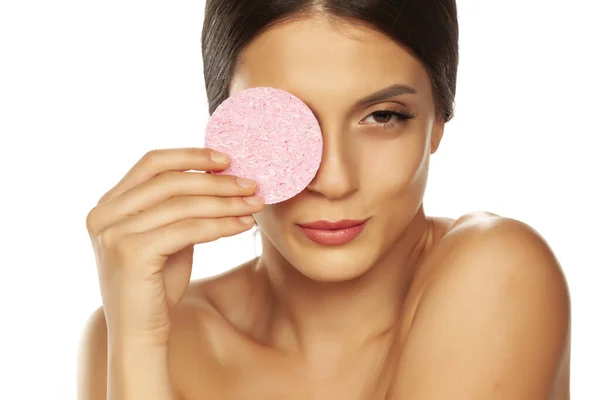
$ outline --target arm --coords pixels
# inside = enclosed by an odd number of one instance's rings
[[[516,220],[500,218],[490,226],[456,233],[456,251],[449,254],[439,275],[424,292],[400,360],[392,393],[394,399],[429,400],[501,400],[551,400],[558,371],[568,345],[570,324],[570,302],[567,284],[558,262],[544,241],[532,228]]]
[[[139,399],[150,400],[183,400],[174,391],[170,381],[168,365],[168,349],[164,347],[158,347],[150,345],[144,345],[139,341],[131,341],[122,336],[109,339],[103,309],[99,308],[91,316],[86,324],[79,350],[77,389],[79,400],[135,400]]]

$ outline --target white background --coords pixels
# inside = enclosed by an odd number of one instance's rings
[[[75,399],[76,354],[83,324],[101,302],[93,252],[85,225],[85,217],[103,193],[110,189],[145,152],[154,148],[201,147],[208,114],[203,80],[200,42],[204,1],[105,0],[101,2],[5,0],[0,3],[0,83],[1,245],[0,313],[0,399]],[[598,381],[600,360],[598,227],[598,136],[599,80],[597,2],[588,0],[554,1],[503,1],[459,0],[460,56],[456,117],[448,123],[440,150],[433,156],[425,202],[426,214],[456,217],[473,210],[485,210],[525,221],[541,233],[554,250],[568,278],[572,300],[572,347],[571,386],[573,399],[600,399]],[[219,273],[256,255],[252,232],[196,247],[193,279]]]

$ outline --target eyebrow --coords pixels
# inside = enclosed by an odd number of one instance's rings
[[[380,101],[396,96],[404,94],[417,94],[417,91],[413,88],[407,85],[399,84],[395,84],[380,90],[361,99],[354,106],[362,106],[368,103],[372,103]]]

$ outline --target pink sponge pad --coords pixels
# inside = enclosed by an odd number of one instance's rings
[[[323,145],[321,129],[316,118],[308,106],[301,100],[292,94],[282,90],[268,87],[257,87],[241,91],[226,99],[214,112],[209,119],[205,134],[205,147],[214,149],[229,155],[231,159],[229,167],[223,171],[217,173],[252,179],[258,182],[257,194],[265,199],[265,204],[273,204],[289,199],[304,190],[316,174],[321,162]]]

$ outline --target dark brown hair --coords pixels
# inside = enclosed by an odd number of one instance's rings
[[[257,35],[278,23],[306,17],[316,13],[326,17],[333,23],[336,17],[353,21],[386,34],[423,63],[431,79],[436,114],[447,122],[453,117],[458,63],[458,25],[456,4],[454,0],[247,0],[207,0],[202,35],[202,53],[204,65],[204,76],[210,115],[228,96],[230,81],[236,69],[240,52]]]

